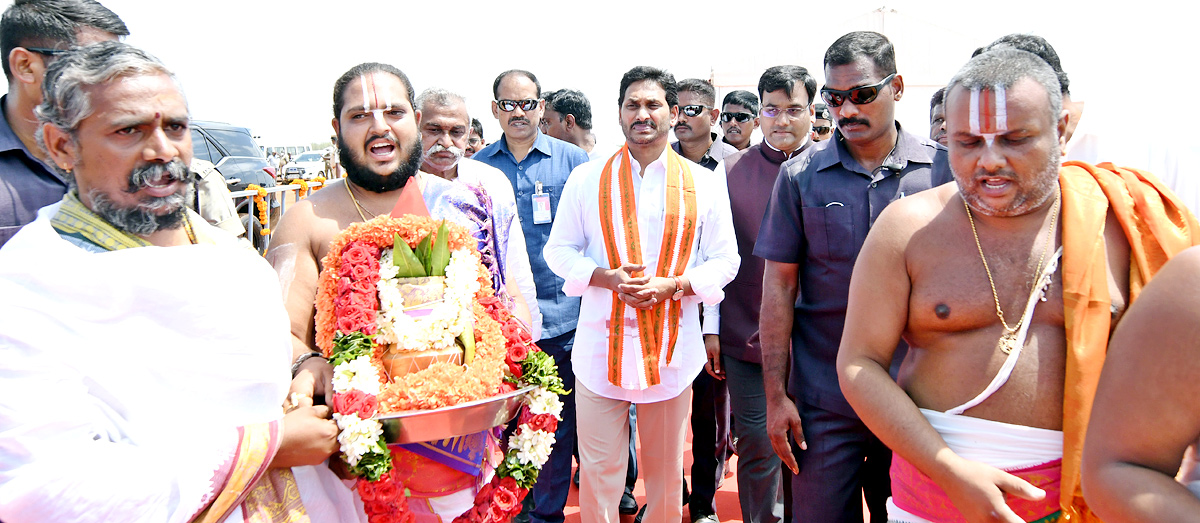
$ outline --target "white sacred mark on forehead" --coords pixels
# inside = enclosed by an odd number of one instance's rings
[[[362,91],[363,101],[363,110],[372,113],[376,122],[382,125],[386,125],[384,114],[392,109],[392,105],[389,97],[381,104],[378,98],[380,94],[372,79],[370,93],[368,90],[368,76],[364,74],[360,76],[360,83]]]
[[[971,133],[982,136],[989,147],[993,145],[996,136],[1007,132],[1007,113],[1005,88],[1001,85],[995,85],[990,89],[972,88],[969,110],[969,123]]]

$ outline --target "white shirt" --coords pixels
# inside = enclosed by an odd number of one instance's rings
[[[536,295],[536,289],[526,248],[525,240],[518,216],[514,192],[512,186],[502,171],[477,160],[462,158],[457,165],[458,175],[455,181],[467,184],[482,186],[493,201],[493,215],[500,214],[511,217],[508,234],[508,243],[504,255],[506,277],[512,279],[516,284],[530,311],[534,340],[540,339],[542,328],[542,319]]]
[[[695,295],[682,297],[682,313],[676,346],[669,365],[664,350],[659,363],[661,384],[639,389],[614,385],[608,381],[608,331],[613,295],[609,289],[590,286],[591,273],[598,267],[609,268],[599,217],[599,178],[607,160],[592,161],[575,168],[564,188],[553,227],[543,253],[550,269],[565,280],[563,291],[567,296],[582,296],[579,321],[572,354],[572,362],[577,379],[590,390],[604,397],[636,403],[657,402],[677,397],[698,375],[706,360],[699,322],[699,303],[716,304],[724,298],[723,287],[736,276],[740,262],[734,232],[726,182],[717,174],[685,159],[693,175],[697,204],[697,229],[688,265],[684,272]],[[638,176],[643,168],[631,158],[642,258],[649,274],[657,267],[663,231],[667,147],[660,157],[645,168],[644,176]],[[625,377],[637,375],[635,356],[626,351],[622,364]],[[638,347],[636,329],[626,329],[627,347]],[[622,160],[618,159],[612,168],[618,171]]]

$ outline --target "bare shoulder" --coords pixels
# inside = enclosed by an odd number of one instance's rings
[[[906,243],[919,233],[926,230],[940,216],[944,215],[950,203],[957,199],[957,184],[949,183],[898,200],[888,205],[881,213],[871,230],[873,235],[885,235],[895,240],[902,240]]]
[[[331,183],[325,189],[313,192],[308,197],[289,206],[272,235],[270,250],[273,251],[283,246],[299,247],[304,245],[306,251],[318,261],[324,253],[320,252],[343,226],[353,221],[357,216],[353,214],[353,204],[345,193],[344,180],[338,180]],[[268,252],[268,259],[272,257]]]

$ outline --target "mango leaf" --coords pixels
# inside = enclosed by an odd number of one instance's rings
[[[393,254],[393,264],[399,268],[398,277],[425,277],[427,274],[422,264],[407,243],[397,233],[394,237]]]
[[[430,254],[431,250],[432,234],[428,235],[420,241],[415,251],[416,257],[422,264],[424,268],[424,275],[428,275],[431,274]]]
[[[445,221],[443,219],[437,231],[430,256],[429,263],[430,267],[429,276],[445,276],[445,270],[449,262],[450,256],[448,245],[448,233]]]

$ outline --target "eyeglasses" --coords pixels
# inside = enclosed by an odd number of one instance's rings
[[[809,108],[808,106],[800,107],[792,107],[782,108],[770,106],[766,106],[761,109],[761,116],[768,118],[775,118],[782,113],[786,112],[789,118],[798,119],[806,116]]]
[[[468,144],[472,146],[474,146],[478,145],[483,141],[479,138],[473,136],[468,139]]]
[[[754,115],[750,113],[738,112],[725,112],[720,115],[720,121],[723,123],[727,123],[734,119],[739,123],[745,123],[754,118]]]
[[[818,135],[822,135],[827,133],[831,131],[832,127],[830,126],[821,126],[817,127],[813,127],[813,131],[817,133]]]
[[[533,110],[538,106],[539,100],[535,99],[527,99],[523,100],[495,100],[501,110],[505,112],[512,112],[518,107],[527,112]]]
[[[29,51],[47,56],[54,57],[59,56],[70,51],[68,50],[47,48],[37,47],[25,47],[23,48]]]
[[[694,117],[698,116],[704,112],[708,107],[704,105],[686,105],[681,107],[681,112],[689,117]]]
[[[821,96],[830,107],[839,107],[847,100],[856,105],[862,105],[871,103],[876,99],[882,87],[890,83],[897,73],[893,73],[877,84],[859,87],[848,90],[838,90],[826,88],[821,88]]]

